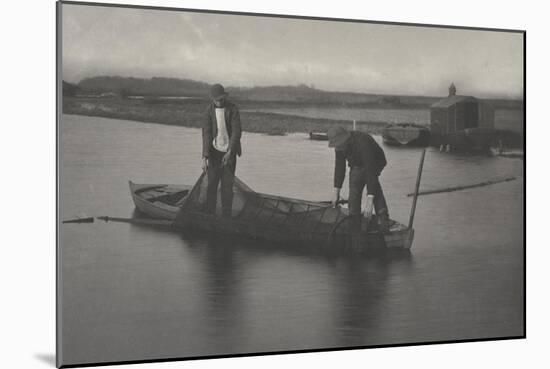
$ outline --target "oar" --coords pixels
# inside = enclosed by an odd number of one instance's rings
[[[85,218],[79,218],[67,220],[62,221],[62,223],[66,224],[69,223],[92,223],[94,222],[94,218],[92,217],[87,217]]]
[[[479,183],[472,184],[453,187],[449,187],[445,188],[431,190],[421,191],[418,192],[418,195],[424,195],[442,193],[447,192],[451,192],[474,188],[486,186],[514,180],[517,178],[513,176],[507,178],[491,180]],[[406,196],[409,197],[416,195],[413,193],[410,193]]]
[[[163,226],[172,227],[172,221],[163,219],[139,218],[124,218],[118,217],[100,216],[96,219],[102,220],[106,222],[120,222],[125,223],[145,225],[158,226]]]

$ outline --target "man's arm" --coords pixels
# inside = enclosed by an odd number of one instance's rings
[[[204,158],[208,158],[210,150],[210,147],[212,143],[212,126],[210,114],[210,108],[208,108],[205,117],[202,128],[202,157]]]
[[[332,206],[337,207],[340,199],[340,192],[345,176],[346,166],[346,160],[343,152],[335,150],[335,159],[334,182],[334,192],[332,200]]]
[[[229,151],[236,154],[238,145],[240,141],[242,133],[242,130],[239,111],[237,107],[233,106],[231,117],[231,135],[229,145]]]
[[[346,160],[343,152],[335,150],[335,158],[334,181],[334,187],[340,189],[342,186],[345,177],[346,167]]]

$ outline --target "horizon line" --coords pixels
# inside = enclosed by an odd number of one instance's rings
[[[226,89],[251,89],[258,88],[281,87],[297,87],[304,86],[313,90],[324,92],[346,94],[369,95],[398,96],[407,97],[441,98],[447,97],[444,95],[415,95],[398,93],[380,92],[362,92],[354,91],[332,90],[324,89],[316,87],[314,84],[301,83],[297,83],[293,85],[278,84],[243,86],[226,85]],[[207,85],[212,85],[213,83],[198,80],[190,78],[176,77],[153,76],[149,77],[121,76],[123,75],[105,75],[107,74],[81,78],[78,82],[72,82],[62,78],[62,82],[78,85],[83,81],[87,79],[100,78],[110,78],[133,79],[143,80],[164,79],[170,79],[184,81],[190,81],[199,83],[203,83]],[[520,96],[508,95],[504,95],[497,93],[488,95],[486,94],[480,96],[481,98],[486,99],[515,100],[523,101],[524,97],[522,93]]]

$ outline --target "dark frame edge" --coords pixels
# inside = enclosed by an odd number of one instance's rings
[[[527,283],[527,266],[526,262],[527,258],[527,229],[526,227],[527,223],[526,219],[527,215],[526,200],[526,185],[527,149],[527,125],[526,121],[527,115],[526,113],[527,109],[527,89],[526,85],[527,81],[526,77],[527,71],[527,54],[526,47],[527,31],[523,31],[523,36],[523,148],[524,152],[523,167],[523,247],[523,305],[523,333],[526,338],[527,334],[527,291],[526,287]]]
[[[55,312],[56,316],[55,323],[55,364],[58,368],[62,367],[62,330],[61,326],[62,322],[61,315],[62,311],[61,306],[61,290],[60,285],[61,277],[59,241],[59,176],[60,172],[59,157],[59,128],[60,116],[62,112],[62,82],[60,82],[62,70],[61,71],[62,57],[61,39],[62,33],[62,2],[58,0],[55,7],[56,19],[56,30],[55,35],[56,39],[55,43],[56,47],[55,82],[56,103],[55,114],[55,160],[56,164],[55,195],[55,206],[56,210],[55,219],[56,224],[55,239],[56,243],[55,248],[55,255],[56,265],[55,269],[56,277],[56,284],[55,288],[56,294],[56,303]]]

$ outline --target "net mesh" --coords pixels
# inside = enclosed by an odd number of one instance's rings
[[[349,232],[349,220],[347,216],[347,209],[331,207],[330,203],[305,201],[260,193],[254,191],[241,180],[226,170],[224,174],[229,179],[226,185],[232,191],[222,190],[223,183],[216,183],[215,190],[209,189],[208,176],[203,173],[181,204],[181,210],[175,222],[185,222],[186,218],[198,213],[222,217],[229,217],[233,220],[266,228],[276,229],[280,232],[291,232],[303,234],[315,234],[329,236],[333,234],[341,234]],[[232,192],[232,201],[227,201],[227,192]],[[215,196],[215,208],[212,199],[208,200],[208,196]]]

